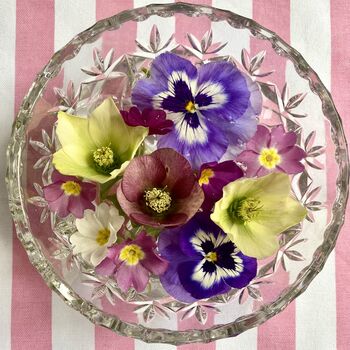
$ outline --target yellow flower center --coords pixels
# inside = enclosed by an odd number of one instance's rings
[[[106,146],[108,147],[101,147],[97,149],[97,150],[93,152],[93,159],[95,163],[99,166],[103,168],[107,168],[111,166],[114,162],[114,155],[113,151],[110,147]]]
[[[109,240],[110,236],[110,230],[108,228],[104,228],[100,230],[99,230],[97,235],[96,238],[96,242],[101,246],[105,245]]]
[[[185,106],[185,110],[191,113],[195,113],[197,108],[196,103],[195,105],[192,101],[188,101]]]
[[[198,181],[199,185],[202,186],[203,184],[207,185],[209,183],[210,177],[211,179],[214,175],[214,171],[211,169],[204,169],[201,173],[201,175]]]
[[[268,169],[274,169],[281,161],[281,156],[280,156],[275,148],[263,148],[260,153],[259,157],[259,161],[261,165]]]
[[[143,251],[138,245],[134,244],[131,244],[126,246],[120,251],[119,258],[120,260],[125,261],[127,265],[136,265],[140,262],[139,261],[144,259],[145,255]]]
[[[172,200],[170,195],[169,192],[164,189],[154,188],[153,189],[144,191],[144,195],[145,201],[147,206],[157,213],[160,214],[166,211],[170,208]]]
[[[217,253],[215,252],[210,252],[206,254],[205,259],[211,262],[216,262],[218,260]]]
[[[66,181],[61,185],[61,189],[64,191],[65,195],[69,196],[73,195],[74,196],[79,196],[81,192],[81,187],[77,182],[71,181]]]

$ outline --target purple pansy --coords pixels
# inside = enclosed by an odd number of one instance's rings
[[[223,193],[222,190],[224,186],[233,181],[243,176],[243,172],[241,168],[233,161],[227,161],[219,163],[214,162],[203,164],[200,169],[198,182],[202,189],[205,195],[205,199],[201,207],[205,210],[211,210],[216,201],[217,201],[221,198]]]
[[[257,259],[246,256],[242,253],[221,229],[212,222],[206,213],[197,213],[188,223],[181,227],[174,229],[163,231],[160,235],[158,243],[158,248],[162,257],[169,261],[169,266],[166,272],[159,278],[165,290],[176,299],[185,302],[192,302],[199,299],[208,298],[220,294],[228,292],[231,288],[244,288],[256,276],[257,270]]]
[[[170,120],[166,119],[166,113],[162,110],[156,109],[146,108],[141,112],[137,107],[131,107],[129,111],[120,111],[123,117],[126,124],[130,126],[143,126],[149,128],[149,135],[155,135],[153,134],[163,135],[169,133],[172,129],[174,123]]]
[[[103,275],[113,275],[121,290],[125,292],[132,286],[137,292],[141,292],[146,288],[150,274],[159,275],[163,274],[166,270],[168,266],[168,262],[155,253],[156,244],[153,238],[149,236],[143,231],[133,240],[129,239],[120,244],[114,245],[108,249],[108,255],[96,268],[96,273]]]
[[[277,126],[272,128],[271,131],[266,127],[262,125],[259,125],[256,133],[252,139],[246,144],[246,150],[239,155],[236,160],[246,165],[246,174],[248,177],[259,176],[263,176],[271,172],[277,171],[289,174],[294,174],[302,172],[304,170],[304,166],[301,162],[302,159],[306,157],[306,152],[296,145],[297,139],[297,134],[291,131],[286,133],[282,125]]]
[[[120,205],[124,212],[129,216],[131,220],[137,223],[153,227],[168,227],[181,225],[187,222],[196,213],[203,203],[204,195],[197,181],[189,162],[181,155],[172,149],[159,149],[151,154],[137,157],[130,161],[129,165],[125,169],[124,175],[117,190],[117,197]]]
[[[59,217],[66,217],[71,213],[77,218],[82,218],[85,209],[94,209],[94,205],[92,203],[96,197],[96,187],[93,183],[83,182],[75,177],[63,175],[56,171],[54,171],[51,177],[52,183],[44,187],[43,186],[44,197],[48,203],[49,208],[54,212],[56,212]]]
[[[150,78],[139,80],[132,92],[132,103],[141,108],[159,108],[166,111],[169,119],[174,122],[174,129],[169,133],[159,138],[158,146],[174,148],[188,159],[197,170],[204,162],[218,161],[225,153],[229,146],[240,146],[255,134],[257,122],[256,116],[260,114],[262,106],[262,97],[258,85],[229,62],[213,62],[202,65],[197,69],[190,61],[171,53],[165,53],[160,55],[153,61]]]

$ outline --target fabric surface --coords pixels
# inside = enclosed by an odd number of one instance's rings
[[[5,175],[5,153],[12,122],[22,100],[36,75],[51,56],[77,33],[92,25],[97,20],[129,8],[143,6],[153,1],[141,0],[0,0],[0,7],[0,117],[0,214],[0,350],[34,349],[39,350],[60,349],[91,350],[113,349],[134,350],[165,350],[176,349],[175,345],[145,344],[140,341],[118,336],[109,331],[93,325],[79,314],[68,307],[53,293],[46,286],[37,273],[29,263],[26,255],[15,235],[7,206],[7,196],[3,179]],[[258,328],[252,329],[237,337],[206,344],[185,345],[177,348],[184,350],[249,350],[258,349],[345,350],[350,348],[350,263],[349,214],[335,249],[329,258],[325,267],[306,291],[284,311]],[[201,0],[191,2],[211,5],[232,11],[254,19],[277,33],[299,51],[316,71],[332,94],[338,110],[342,117],[346,133],[350,138],[350,120],[347,115],[350,108],[349,82],[350,78],[350,13],[348,0]],[[131,27],[123,33],[127,45],[128,35],[135,36],[133,31],[141,28]],[[179,36],[182,30],[180,18],[175,25]],[[331,168],[326,170],[328,179],[332,181],[333,174]],[[202,28],[194,28],[194,32],[203,34]],[[156,4],[173,1],[157,0]]]

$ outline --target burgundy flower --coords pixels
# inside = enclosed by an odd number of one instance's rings
[[[115,245],[108,249],[108,255],[96,268],[96,273],[103,275],[114,275],[114,277],[122,291],[126,292],[130,287],[134,287],[137,292],[142,292],[146,287],[151,273],[155,275],[162,275],[166,270],[168,266],[168,262],[159,257],[154,251],[156,247],[155,241],[143,231],[139,234],[135,240],[128,240],[120,244]]]
[[[270,130],[265,126],[259,125],[256,133],[252,139],[246,144],[246,150],[239,155],[236,160],[245,164],[247,168],[246,173],[247,177],[259,176],[263,176],[275,171],[283,172],[289,174],[294,174],[302,172],[304,170],[304,166],[300,161],[306,157],[306,153],[300,147],[296,145],[297,140],[297,136],[295,132],[285,132],[283,126],[281,125],[275,127]]]
[[[120,111],[123,117],[126,124],[130,126],[143,126],[149,128],[149,135],[156,134],[163,135],[169,133],[172,129],[173,125],[173,121],[166,119],[166,114],[163,110],[147,108],[142,111],[142,114],[139,109],[135,107],[131,107],[129,112],[125,111]]]
[[[153,227],[168,227],[181,225],[185,223],[198,211],[204,199],[204,195],[199,185],[188,161],[181,155],[172,149],[165,148],[159,149],[151,154],[138,157],[131,160],[125,171],[117,190],[117,196],[119,203],[126,214],[135,222]]]
[[[215,202],[219,200],[222,196],[223,192],[222,190],[224,186],[233,181],[243,176],[243,171],[235,162],[231,161],[225,161],[220,163],[214,162],[203,164],[200,169],[198,182],[205,194],[205,199],[201,207],[205,210],[211,210]]]
[[[52,175],[52,183],[44,187],[43,188],[44,195],[49,207],[52,211],[57,212],[58,217],[65,217],[71,213],[77,218],[82,218],[85,209],[94,209],[94,205],[92,203],[96,197],[96,185],[89,183],[80,181],[78,178],[70,176],[65,176],[56,171],[54,171]]]

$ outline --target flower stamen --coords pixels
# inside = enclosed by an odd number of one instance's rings
[[[213,170],[208,168],[209,169],[204,169],[201,173],[201,175],[198,181],[198,182],[200,186],[209,184],[209,180],[214,176],[214,172]]]
[[[259,161],[260,165],[261,165],[267,169],[274,169],[277,165],[281,163],[281,157],[278,152],[277,149],[273,148],[263,148],[260,153],[259,157]]]
[[[105,245],[109,240],[110,236],[110,230],[108,228],[104,228],[100,230],[99,230],[97,235],[96,238],[96,242],[101,246]]]
[[[185,106],[185,110],[191,113],[195,113],[197,109],[197,108],[196,104],[191,101],[188,101]]]
[[[141,259],[142,261],[145,257],[145,254],[141,247],[135,244],[131,244],[126,246],[120,251],[119,258],[120,260],[125,261],[127,265],[131,265],[133,266],[138,264]]]
[[[217,253],[213,251],[211,252],[210,252],[205,255],[205,259],[210,262],[214,263],[217,262],[218,258]]]
[[[96,151],[93,152],[93,159],[96,164],[100,167],[103,168],[107,168],[111,166],[114,162],[114,152],[109,146],[105,147],[106,146],[98,148]]]
[[[231,214],[236,218],[237,218],[244,223],[247,223],[257,218],[258,215],[263,206],[260,200],[255,198],[245,198],[234,202],[230,207]]]
[[[159,214],[160,214],[166,211],[170,208],[172,200],[171,196],[170,196],[169,192],[164,189],[154,188],[150,189],[152,190],[146,190],[144,193],[145,203],[146,201],[146,206],[150,207],[151,209]]]
[[[66,181],[61,185],[61,189],[63,190],[65,195],[69,196],[73,195],[74,196],[79,196],[81,192],[81,187],[78,182],[72,181]]]

